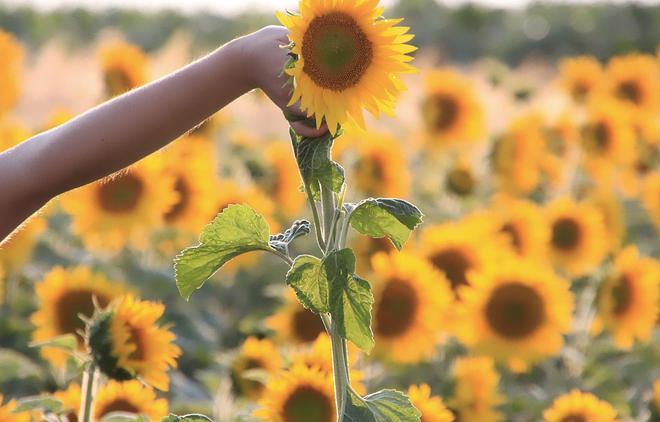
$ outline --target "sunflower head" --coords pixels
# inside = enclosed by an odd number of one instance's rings
[[[602,66],[596,58],[589,56],[582,56],[564,59],[559,65],[559,70],[561,82],[564,88],[574,101],[578,103],[585,103],[595,90],[599,89],[604,81]]]
[[[111,380],[100,388],[94,402],[94,413],[96,420],[101,420],[106,416],[114,412],[124,412],[139,415],[147,416],[149,420],[155,421],[160,420],[166,416],[168,412],[168,404],[167,400],[161,398],[157,398],[155,391],[137,380],[133,380],[122,382]]]
[[[335,134],[340,124],[353,121],[364,127],[362,112],[363,107],[376,116],[382,111],[392,114],[395,99],[406,88],[399,78],[399,74],[415,71],[408,63],[412,59],[408,54],[416,49],[406,43],[414,37],[407,33],[409,28],[397,26],[400,20],[383,19],[381,15],[383,10],[378,4],[378,0],[335,0],[329,1],[301,0],[299,14],[277,13],[278,20],[290,30],[291,50],[294,59],[284,71],[293,78],[294,89],[290,105],[299,101],[302,109],[310,117],[315,116],[317,127],[325,120],[330,131]]]
[[[293,291],[290,289],[286,291],[285,301],[281,308],[272,316],[267,319],[266,323],[268,327],[276,332],[277,338],[281,341],[299,345],[312,343],[323,333],[325,332],[325,328],[319,316],[304,308],[298,301]]]
[[[146,82],[147,62],[146,56],[140,48],[134,45],[123,42],[116,42],[102,47],[100,51],[100,58],[107,95],[111,97],[122,94],[143,84]]]
[[[491,421],[496,422],[502,420],[503,415],[495,409],[504,402],[504,396],[498,392],[498,387],[500,376],[495,367],[495,363],[491,358],[483,356],[476,356],[472,357],[462,357],[457,359],[454,366],[454,390],[449,403],[456,416],[456,421]]]
[[[452,422],[454,419],[452,412],[447,409],[441,397],[432,395],[431,388],[426,384],[422,384],[420,385],[411,385],[408,390],[408,395],[413,405],[422,413],[421,422]]]
[[[657,112],[660,105],[660,75],[658,62],[651,56],[633,53],[614,57],[607,63],[606,72],[610,94],[617,98],[625,104],[636,110],[651,110]]]
[[[167,328],[160,326],[157,322],[164,314],[164,306],[159,303],[138,300],[131,296],[124,296],[115,302],[108,309],[98,313],[92,320],[88,328],[88,341],[95,364],[110,378],[122,381],[138,377],[159,390],[167,390],[169,383],[167,371],[177,365],[176,359],[181,355],[181,349],[174,344],[175,335]]]
[[[243,344],[239,353],[232,364],[231,373],[233,384],[239,394],[254,400],[259,398],[263,390],[265,380],[262,376],[269,376],[277,372],[282,366],[282,359],[275,345],[271,340],[265,339],[258,339],[254,337],[249,337]],[[257,380],[251,377],[255,374],[263,379]]]
[[[550,407],[543,412],[544,422],[579,422],[584,421],[617,422],[617,413],[613,406],[592,394],[574,389],[570,392],[556,398]]]

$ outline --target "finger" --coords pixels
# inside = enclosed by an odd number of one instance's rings
[[[295,133],[300,136],[313,138],[314,137],[319,137],[325,135],[328,131],[327,127],[324,122],[319,129],[307,125],[302,121],[297,121],[295,122],[291,122],[290,124]]]

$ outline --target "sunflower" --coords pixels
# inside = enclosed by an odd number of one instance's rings
[[[548,224],[550,228],[549,248],[551,261],[558,267],[562,269],[570,276],[577,277],[587,274],[600,264],[608,251],[608,241],[610,237],[604,224],[603,214],[592,204],[585,202],[578,203],[569,198],[561,198],[548,205],[546,211]]]
[[[176,359],[181,355],[181,349],[174,344],[175,336],[167,326],[161,326],[157,322],[163,315],[165,308],[161,303],[137,300],[133,296],[127,295],[114,302],[109,310],[98,314],[89,326],[89,343],[95,362],[108,377],[119,380],[126,380],[138,377],[159,390],[167,391],[169,385],[167,370],[177,366]]]
[[[78,341],[78,350],[83,351],[85,347],[84,340],[80,333],[85,330],[85,323],[79,316],[91,318],[95,310],[94,301],[101,307],[105,307],[127,290],[123,283],[111,282],[103,273],[95,272],[86,267],[79,266],[67,269],[60,267],[56,267],[49,271],[40,282],[35,285],[36,296],[39,302],[39,308],[31,315],[30,320],[36,327],[32,334],[32,341],[37,342],[42,342],[61,335],[70,334],[75,334]],[[60,367],[65,364],[68,356],[65,351],[46,347],[41,349],[42,355],[55,366]]]
[[[600,289],[598,299],[598,313],[599,319],[596,323],[610,331],[617,346],[624,349],[629,349],[633,344],[635,340],[648,341],[656,322],[660,300],[660,264],[653,259],[640,257],[636,246],[628,246],[616,256],[613,268]]]
[[[477,186],[477,179],[473,167],[464,156],[456,160],[449,171],[447,171],[445,185],[447,190],[453,194],[463,198],[474,194]]]
[[[260,407],[254,414],[261,420],[272,422],[336,422],[336,414],[332,376],[324,373],[319,368],[312,368],[302,365],[298,365],[287,371],[282,371],[276,376],[270,379],[259,403]]]
[[[145,248],[149,231],[162,225],[165,215],[177,202],[179,196],[175,189],[175,179],[163,171],[163,164],[160,156],[153,156],[130,168],[102,181],[94,182],[64,195],[61,202],[63,207],[73,218],[73,231],[81,237],[86,247],[96,250],[116,252],[129,243],[140,248]]]
[[[604,81],[604,74],[602,66],[598,60],[591,56],[578,56],[564,59],[560,62],[559,67],[560,80],[563,87],[575,102],[583,104],[588,100],[593,93],[601,88]]]
[[[0,245],[0,266],[2,266],[6,275],[15,274],[19,273],[22,269],[30,260],[39,237],[46,229],[47,223],[43,217],[36,215],[25,222],[17,229]]]
[[[617,413],[614,407],[608,403],[599,399],[592,394],[573,389],[570,393],[565,394],[556,398],[550,407],[543,412],[543,417],[546,422],[576,422],[580,421],[597,422],[617,422]]]
[[[422,384],[420,385],[411,385],[408,390],[408,395],[413,405],[422,413],[421,422],[452,422],[454,418],[453,414],[446,407],[441,397],[432,396],[430,387],[426,384]]]
[[[305,204],[305,196],[299,189],[301,181],[297,164],[291,152],[291,147],[281,141],[277,141],[269,143],[265,150],[265,155],[271,174],[265,186],[267,192],[272,192],[272,196],[286,218],[293,218],[298,215]]]
[[[0,117],[13,108],[18,99],[20,91],[20,86],[19,79],[23,54],[23,50],[13,35],[0,30]]]
[[[273,342],[267,339],[258,339],[254,337],[248,337],[241,346],[240,351],[232,364],[231,371],[231,375],[234,387],[239,394],[254,400],[258,399],[263,392],[265,379],[255,380],[250,377],[250,372],[261,372],[257,375],[271,376],[281,369],[283,362],[279,352]]]
[[[297,347],[292,350],[290,358],[292,367],[299,365],[308,366],[306,367],[319,369],[325,374],[332,376],[333,372],[333,367],[330,337],[326,334],[320,334],[317,338],[311,345],[302,347]],[[360,394],[366,394],[366,389],[362,383],[364,379],[364,374],[360,371],[353,368],[353,358],[358,353],[353,353],[353,349],[357,350],[352,344],[348,344],[350,365],[350,378],[352,387]]]
[[[394,254],[379,253],[373,257],[372,266],[374,270],[375,288],[375,302],[373,314],[373,329],[376,340],[375,354],[397,363],[415,363],[431,357],[442,338],[440,333],[444,325],[443,321],[451,305],[452,296],[449,282],[426,260],[410,253],[401,252]]]
[[[448,222],[433,226],[429,226],[422,231],[421,236],[420,254],[430,262],[434,268],[445,276],[438,279],[439,283],[449,282],[455,298],[460,301],[459,287],[468,284],[468,271],[481,269],[491,260],[502,244],[506,246],[501,239],[492,236],[492,224],[480,215],[475,214],[458,221]]]
[[[592,191],[586,198],[587,203],[591,204],[601,213],[605,228],[608,235],[608,245],[611,250],[618,250],[621,246],[624,240],[626,233],[626,225],[623,205],[619,199],[613,194],[607,190],[603,189]]]
[[[493,229],[498,233],[505,236],[513,253],[523,257],[540,260],[545,258],[550,234],[549,228],[541,210],[536,204],[528,200],[512,198],[505,195],[499,195],[494,200],[489,212],[490,220],[493,224]]]
[[[356,135],[355,146],[357,153],[356,159],[351,169],[354,175],[356,188],[360,191],[370,196],[393,197],[404,197],[408,194],[410,182],[410,175],[406,158],[400,143],[393,137],[380,133],[363,131],[360,135]],[[343,141],[351,142],[350,138]]]
[[[603,100],[592,103],[588,110],[587,122],[582,129],[582,142],[587,159],[604,161],[603,165],[610,167],[614,164],[630,164],[634,159],[636,137],[633,127],[626,111],[617,102]]]
[[[296,58],[295,62],[284,71],[293,78],[294,88],[289,106],[299,101],[301,108],[310,117],[315,116],[317,128],[325,120],[330,131],[335,134],[340,124],[351,121],[364,128],[362,109],[366,108],[374,117],[382,112],[393,114],[394,104],[399,94],[406,89],[398,74],[415,72],[415,68],[408,64],[413,58],[407,55],[417,48],[407,44],[414,36],[407,33],[410,28],[397,26],[401,19],[383,19],[381,15],[383,10],[378,0],[334,0],[330,1],[300,0],[300,14],[277,13],[278,20],[290,30],[291,50]]]
[[[149,420],[156,421],[160,420],[168,414],[168,404],[167,400],[157,397],[155,391],[136,380],[132,380],[123,382],[118,382],[114,380],[110,380],[98,390],[94,403],[94,414],[96,420],[100,420],[105,416],[113,412],[125,412],[134,414],[147,416]]]
[[[17,405],[16,400],[10,400],[3,403],[3,396],[0,392],[0,421],[5,422],[29,422],[32,420],[29,412],[13,413]]]
[[[471,81],[452,68],[445,68],[430,71],[425,78],[425,93],[421,113],[424,125],[428,134],[428,144],[435,146],[443,146],[466,142],[475,142],[483,140],[485,133],[485,119],[483,107],[478,98]]]
[[[470,273],[469,278],[470,286],[463,288],[461,292],[463,304],[458,330],[458,337],[466,346],[500,361],[507,362],[514,371],[525,371],[528,365],[542,360],[559,352],[563,344],[562,334],[570,329],[573,301],[568,282],[558,277],[549,269],[532,260],[499,260],[498,265]]]
[[[660,232],[660,171],[656,171],[646,176],[643,183],[642,196],[642,202],[651,220],[656,225],[656,231]]]
[[[607,63],[606,72],[610,94],[614,96],[635,110],[640,111],[645,110],[652,111],[657,113],[660,106],[660,68],[652,56],[641,54],[634,53],[614,57]]]
[[[478,422],[483,421],[496,422],[502,420],[502,414],[495,409],[504,402],[504,397],[497,391],[500,377],[491,358],[483,356],[459,357],[454,364],[454,391],[449,403],[456,416],[456,421],[467,422]]]
[[[546,141],[544,135],[542,118],[535,114],[530,114],[514,120],[504,134],[496,140],[492,156],[494,171],[501,189],[515,193],[527,194],[535,190],[541,181],[541,166],[544,158]]]
[[[198,233],[214,215],[215,209],[214,195],[215,165],[212,146],[206,139],[191,135],[185,137],[170,145],[163,153],[165,173],[175,178],[174,188],[178,196],[177,200],[163,216],[166,224],[191,233]]]
[[[102,47],[99,55],[105,84],[106,94],[110,97],[120,95],[139,86],[144,84],[147,80],[147,58],[143,51],[138,47],[128,43],[118,41]]]
[[[304,308],[299,302],[291,289],[287,289],[284,304],[277,310],[275,314],[266,320],[266,324],[270,329],[274,330],[278,339],[283,342],[295,344],[307,344],[316,340],[320,334],[325,333],[325,328],[319,316]]]

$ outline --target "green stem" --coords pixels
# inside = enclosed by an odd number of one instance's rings
[[[273,249],[268,249],[267,251],[272,253],[276,255],[282,259],[290,265],[290,266],[293,265],[293,260],[287,255],[277,250]]]
[[[335,395],[337,414],[337,420],[341,422],[343,420],[343,416],[346,403],[346,396],[349,390],[350,386],[349,370],[346,349],[346,342],[337,330],[337,326],[333,323],[331,326],[330,334],[332,351],[333,367],[333,372]]]
[[[317,207],[313,198],[308,184],[304,182],[305,193],[307,197],[313,216],[315,231],[318,246],[322,252],[325,250],[325,243],[321,229],[320,220]]]
[[[332,237],[333,222],[335,219],[336,210],[335,205],[334,192],[330,189],[326,189],[325,187],[321,187],[321,194],[322,204],[324,223],[324,238],[326,241],[326,250],[330,241],[329,242],[331,235]]]
[[[93,409],[93,404],[98,383],[99,374],[93,362],[90,362],[83,375],[83,382],[82,399],[79,412],[81,422],[90,422],[94,419],[92,415]]]

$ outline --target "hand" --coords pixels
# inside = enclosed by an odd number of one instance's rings
[[[263,90],[272,101],[285,112],[299,116],[306,117],[297,104],[287,108],[293,90],[290,84],[286,84],[288,75],[281,75],[284,66],[288,59],[288,50],[280,47],[288,44],[288,30],[281,26],[268,26],[243,38],[243,51],[246,61],[245,70],[251,80],[251,86],[257,87]],[[309,126],[302,121],[290,122],[291,127],[298,135],[308,137],[318,137],[323,135],[328,131],[325,123],[318,129]]]

